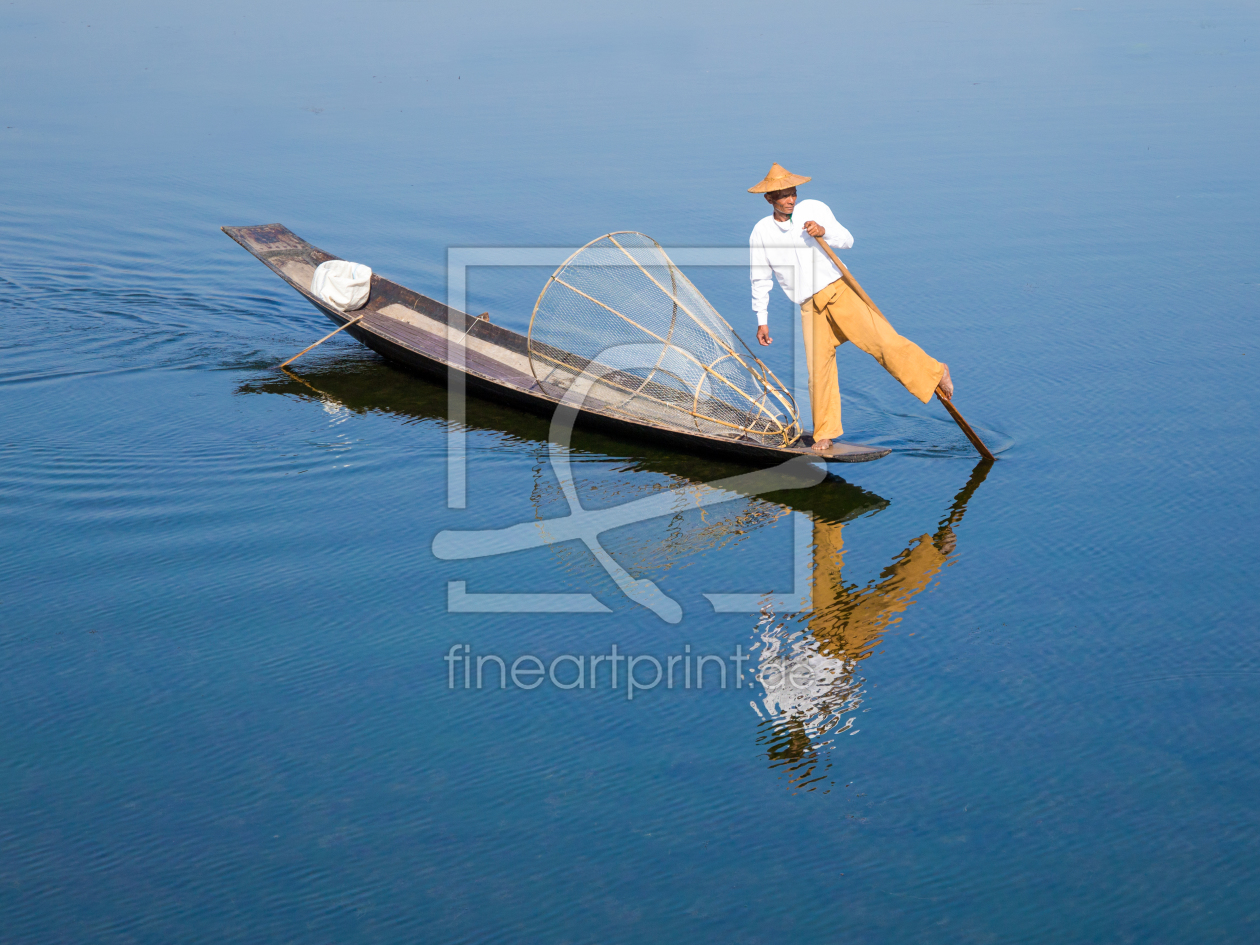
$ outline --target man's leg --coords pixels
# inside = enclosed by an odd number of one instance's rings
[[[872,310],[840,279],[815,295],[811,301],[816,312],[825,316],[840,344],[848,340],[873,357],[915,396],[926,404],[930,400],[945,371],[945,366],[925,353],[918,345],[898,334],[886,320]],[[811,397],[813,392],[811,361]],[[833,377],[835,372],[833,351]]]
[[[816,445],[842,435],[841,406],[835,352],[836,346],[839,342],[824,312],[817,311],[814,302],[815,297],[801,304],[802,324],[808,374],[813,423],[813,437]]]

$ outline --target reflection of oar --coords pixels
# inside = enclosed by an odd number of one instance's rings
[[[934,536],[934,541],[944,554],[952,554],[954,546],[954,539],[952,528],[961,521],[967,510],[967,504],[986,477],[993,465],[992,460],[982,458],[974,468],[968,482],[956,495],[946,517],[942,519]]]
[[[326,341],[342,330],[348,328],[362,320],[366,316],[367,312],[356,316],[325,336],[279,365],[281,369],[304,354]]]
[[[941,523],[940,528],[954,525],[961,521],[966,511],[967,504],[978,488],[984,481],[992,467],[992,461],[983,458],[975,467],[965,486],[955,496],[948,515]]]
[[[315,387],[303,378],[284,367],[279,368],[291,379],[303,385],[318,395],[322,402],[330,402],[339,406],[344,406],[340,401]]]
[[[938,398],[978,452],[987,460],[995,460],[994,455],[972,429],[938,385],[936,392]],[[840,270],[844,279],[859,297],[881,318],[887,319],[840,260],[825,239],[815,237],[815,241],[825,252]]]

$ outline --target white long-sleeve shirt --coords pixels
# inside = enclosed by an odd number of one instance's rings
[[[823,227],[825,233],[823,239],[837,250],[853,247],[854,239],[850,232],[837,221],[829,207],[819,200],[805,199],[797,202],[790,220],[779,223],[772,214],[757,222],[750,236],[750,272],[752,287],[752,307],[758,318],[758,325],[767,325],[769,296],[775,277],[793,303],[798,305],[842,276],[841,272],[817,245],[816,241],[804,232],[804,223],[812,221]]]

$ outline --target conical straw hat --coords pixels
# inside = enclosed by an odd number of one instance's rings
[[[748,190],[749,193],[766,193],[790,188],[809,181],[813,178],[793,174],[777,163],[773,163],[771,169],[763,180]]]

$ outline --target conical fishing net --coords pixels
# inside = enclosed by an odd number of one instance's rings
[[[560,400],[571,390],[578,405],[647,423],[773,447],[791,446],[801,435],[794,402],[789,393],[651,238],[633,231],[605,235],[579,250],[554,273],[540,295],[531,320],[528,341],[530,363],[536,380],[546,393]]]

